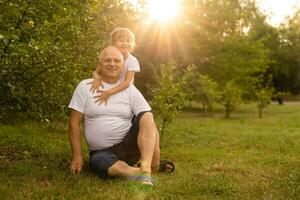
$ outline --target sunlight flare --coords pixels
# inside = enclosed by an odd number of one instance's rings
[[[179,14],[180,7],[179,0],[149,0],[148,3],[147,8],[148,8],[150,20],[164,22],[170,21],[171,20]]]

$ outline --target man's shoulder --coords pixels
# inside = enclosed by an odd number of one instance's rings
[[[127,89],[126,89],[130,94],[135,95],[138,93],[140,93],[140,92],[136,87],[135,85],[131,83]]]
[[[91,78],[87,79],[85,79],[81,81],[78,85],[87,85],[88,83],[93,81],[93,79]]]
[[[135,85],[131,83],[128,87],[127,89],[130,90],[138,90],[135,86]]]
[[[77,86],[78,87],[87,87],[91,85],[87,84],[91,82],[94,80],[90,78],[88,79],[81,80]]]
[[[88,89],[92,86],[89,84],[87,84],[93,81],[93,79],[89,78],[90,79],[85,79],[81,81],[80,82],[77,86],[77,89],[75,89],[81,91],[90,90]]]

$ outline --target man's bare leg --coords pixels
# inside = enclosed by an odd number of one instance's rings
[[[111,166],[108,170],[108,174],[109,176],[120,177],[128,177],[134,175],[135,175],[141,172],[139,167],[132,167],[127,164],[126,162],[122,161],[119,160]]]
[[[152,172],[158,172],[160,167],[160,140],[158,131],[156,127],[155,126],[156,130],[156,142],[153,156],[152,161],[152,166],[151,164]],[[172,165],[168,164],[166,164],[166,172],[171,172],[175,169],[174,168]]]
[[[160,142],[159,142],[160,140],[158,131],[156,126],[155,125],[156,133],[156,140],[154,152],[152,160],[151,169],[152,167],[152,172],[158,172],[159,168],[160,160]]]
[[[118,161],[113,165],[109,168],[108,173],[111,176],[127,177],[133,175],[143,172],[151,173],[152,169],[156,172],[159,167],[160,157],[159,136],[157,128],[155,124],[154,119],[152,113],[148,112],[141,117],[140,122],[140,128],[137,141],[141,156],[140,162],[141,166],[140,167],[131,167],[126,163],[122,161]]]
[[[140,122],[140,128],[137,141],[141,156],[141,172],[144,172],[151,173],[151,168],[152,160],[157,141],[157,131],[156,127],[152,113],[148,112],[147,112],[141,117]]]
[[[142,170],[141,172],[140,168],[134,167],[129,166],[126,162],[122,161],[118,161],[112,165],[108,170],[108,175],[110,176],[127,178],[130,180],[140,181],[141,183],[141,184],[145,185],[154,186],[154,184],[150,174],[141,174]]]

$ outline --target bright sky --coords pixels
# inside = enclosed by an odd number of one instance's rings
[[[291,16],[294,12],[296,7],[299,8],[300,8],[300,0],[257,0],[258,4],[261,8],[261,10],[269,16],[268,21],[271,24],[276,26],[277,25],[284,22],[286,16]]]

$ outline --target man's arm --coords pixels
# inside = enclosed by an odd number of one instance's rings
[[[151,107],[150,106],[146,100],[140,92],[134,85],[130,85],[128,90],[129,92],[129,96],[131,104],[131,108],[134,114],[137,115],[141,112],[146,111],[151,111]]]
[[[81,147],[80,138],[80,122],[81,124],[83,114],[75,110],[71,109],[71,114],[69,122],[69,127],[68,131],[70,144],[71,144],[72,152],[72,159],[70,165],[70,169],[72,173],[79,173],[82,171],[83,163],[83,159]]]

